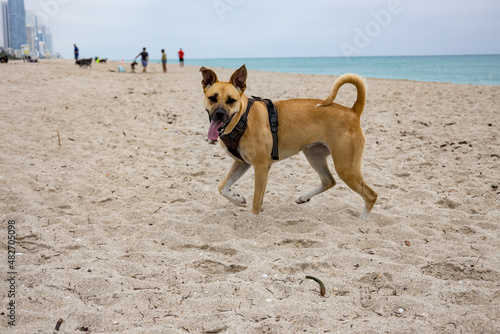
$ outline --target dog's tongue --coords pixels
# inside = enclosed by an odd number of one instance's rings
[[[219,120],[220,121],[212,121],[210,124],[209,130],[208,133],[208,139],[214,141],[218,139],[219,134],[218,129],[224,124],[223,122]]]

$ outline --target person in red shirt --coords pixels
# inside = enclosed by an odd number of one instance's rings
[[[180,67],[183,67],[184,65],[184,53],[182,49],[183,48],[181,48],[178,53],[180,65]]]

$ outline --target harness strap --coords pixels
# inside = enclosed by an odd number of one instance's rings
[[[266,104],[268,111],[269,118],[269,122],[273,139],[273,146],[271,154],[272,159],[275,160],[279,160],[278,145],[278,138],[277,134],[278,130],[278,117],[277,110],[275,106],[270,99],[264,99],[260,100],[262,101]]]
[[[222,134],[224,131],[227,124],[219,130],[220,135],[219,137],[223,142],[230,153],[238,159],[243,160],[243,159],[238,151],[238,144],[247,126],[248,114],[252,104],[256,101],[260,101],[264,102],[268,110],[269,122],[273,139],[273,145],[271,154],[272,160],[279,160],[278,145],[278,138],[277,134],[278,130],[278,120],[277,109],[270,99],[262,99],[259,97],[252,96],[252,98],[248,100],[247,108],[246,110],[233,130],[228,134]]]
[[[247,109],[240,119],[237,124],[232,131],[228,134],[222,134],[226,128],[227,124],[219,130],[220,135],[219,137],[225,145],[229,152],[238,159],[243,160],[243,159],[238,151],[238,145],[241,138],[247,126],[248,114],[251,107],[255,99],[248,99]]]

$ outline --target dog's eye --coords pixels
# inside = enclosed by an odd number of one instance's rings
[[[236,102],[236,100],[230,97],[228,97],[227,102],[227,104],[232,104]]]
[[[217,101],[217,96],[210,96],[209,99],[210,101],[216,103]]]

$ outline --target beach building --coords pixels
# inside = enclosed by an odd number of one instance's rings
[[[41,19],[34,11],[26,10],[24,4],[24,0],[8,0],[0,3],[1,7],[0,26],[0,47],[7,53],[19,57],[27,52],[32,56],[41,57],[49,57],[53,54],[52,35],[49,28],[43,23]],[[29,50],[25,47],[29,44]]]
[[[8,6],[8,2],[2,2],[1,5],[1,18],[3,35],[1,40],[3,48],[7,49],[11,47],[10,40],[9,16]]]
[[[39,20],[36,16],[37,22],[37,29],[38,48],[37,50],[40,56],[51,57],[49,56],[53,53],[52,36],[49,27],[40,22],[42,20]]]
[[[26,24],[26,15],[24,3],[24,0],[8,0],[8,14],[9,28],[11,48],[16,50],[20,50],[22,45],[27,43]]]

